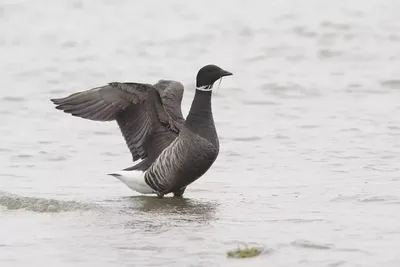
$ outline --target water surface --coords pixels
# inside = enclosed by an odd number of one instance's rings
[[[397,67],[400,62],[400,4],[396,1],[277,1],[273,2],[217,1],[186,2],[181,0],[169,1],[6,1],[0,3],[0,162],[0,262],[2,266],[50,265],[59,266],[335,266],[399,266],[398,246],[400,242],[400,137],[400,74]],[[189,187],[183,199],[145,197],[137,195],[107,173],[131,166],[130,155],[116,124],[88,121],[58,112],[48,100],[115,81],[155,82],[160,78],[180,80],[185,86],[183,111],[186,116],[191,103],[196,72],[202,66],[213,62],[235,74],[224,79],[213,97],[213,110],[221,144],[220,156],[208,173]],[[226,259],[226,251],[244,243],[265,248],[264,253],[257,258],[244,260]]]

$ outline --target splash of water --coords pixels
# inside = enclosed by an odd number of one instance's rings
[[[10,194],[4,192],[0,192],[0,206],[2,206],[9,210],[24,210],[36,212],[47,213],[45,212],[53,213],[70,211],[83,210],[88,210],[92,208],[92,206],[74,201],[64,201],[52,199],[39,198],[33,197],[26,197]]]

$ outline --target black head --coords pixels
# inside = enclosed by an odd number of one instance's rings
[[[198,71],[198,72],[196,80],[196,87],[209,86],[213,86],[214,82],[223,77],[232,75],[232,73],[222,69],[219,67],[215,65],[207,65],[203,67]]]

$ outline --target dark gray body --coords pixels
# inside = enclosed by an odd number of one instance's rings
[[[160,80],[156,85],[136,83],[114,83],[73,94],[67,97],[58,99],[51,99],[57,108],[78,117],[99,121],[109,121],[116,120],[134,161],[142,159],[139,163],[124,170],[136,170],[145,171],[145,180],[148,185],[153,188],[158,195],[163,195],[172,192],[177,196],[182,195],[187,185],[201,177],[211,166],[217,158],[219,151],[219,143],[213,119],[211,107],[211,91],[196,91],[191,108],[186,120],[182,119],[181,104],[183,93],[183,85],[177,81]]]
[[[171,192],[176,192],[190,184],[200,177],[209,169],[216,159],[219,151],[219,148],[207,140],[185,128],[184,128],[179,137],[171,145],[165,149],[147,171],[145,175],[145,182],[161,195],[167,194]]]
[[[219,142],[213,119],[211,107],[211,92],[205,92],[197,90],[187,119],[179,135],[170,146],[165,149],[147,171],[145,175],[145,182],[162,195],[172,192],[177,192],[193,182],[203,175],[212,165],[216,159],[219,153]]]

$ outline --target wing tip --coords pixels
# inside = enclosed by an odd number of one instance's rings
[[[62,102],[64,98],[51,98],[50,100],[53,104],[57,105],[61,103]]]

